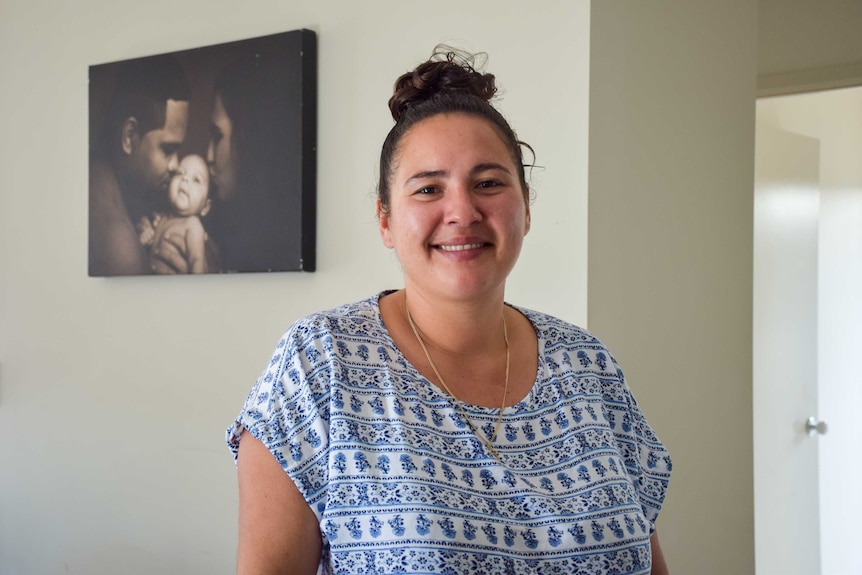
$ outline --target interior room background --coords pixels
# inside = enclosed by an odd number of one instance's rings
[[[0,414],[0,574],[59,573],[231,573],[236,556],[236,474],[223,435],[282,332],[300,315],[401,285],[397,261],[379,242],[373,208],[377,153],[391,123],[385,104],[395,77],[426,57],[439,41],[490,53],[489,66],[503,87],[501,110],[537,152],[533,227],[507,293],[508,300],[586,325],[613,348],[641,405],[674,455],[674,476],[659,526],[668,559],[677,573],[754,573],[751,341],[754,120],[758,77],[862,62],[862,41],[846,34],[848,2],[730,0],[725,2],[545,0],[538,5],[484,0],[443,0],[433,5],[382,0],[358,3],[345,0],[147,2],[85,0],[77,3],[4,0],[0,12]],[[317,272],[193,277],[87,278],[87,66],[306,27],[316,31],[319,43]],[[773,18],[779,6],[800,19]],[[814,4],[836,10],[811,13]],[[768,37],[770,52],[757,44]]]

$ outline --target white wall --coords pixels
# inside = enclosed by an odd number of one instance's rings
[[[364,297],[379,289],[401,285],[396,260],[379,243],[373,213],[376,156],[390,122],[385,104],[395,77],[426,57],[437,42],[446,41],[491,54],[489,66],[504,88],[503,110],[524,139],[533,145],[544,170],[536,173],[537,199],[533,207],[533,228],[509,287],[509,300],[583,323],[586,316],[586,210],[589,26],[589,2],[545,1],[541,10],[489,0],[442,0],[431,5],[388,0],[357,2],[345,0],[235,2],[192,0],[186,2],[85,0],[77,3],[4,0],[0,24],[0,364],[0,572],[4,575],[66,573],[228,573],[233,570],[236,522],[236,475],[222,437],[283,329],[303,313]],[[311,274],[261,274],[215,277],[87,278],[87,65],[309,27],[319,34],[318,272]]]
[[[657,433],[669,446],[675,464],[668,498],[657,526],[674,572],[707,575],[745,574],[754,572],[751,415],[752,235],[755,87],[757,52],[757,3],[748,1],[696,2],[677,0],[630,2],[620,0],[591,3],[590,172],[588,307],[590,329],[611,346]]]

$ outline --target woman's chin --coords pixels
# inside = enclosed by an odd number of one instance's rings
[[[498,293],[503,293],[505,286],[505,281],[497,281],[486,278],[482,279],[474,277],[463,277],[459,278],[447,278],[432,290],[447,299],[465,302],[476,300],[479,301],[487,301],[489,297],[493,297]],[[426,288],[421,291],[428,291]]]

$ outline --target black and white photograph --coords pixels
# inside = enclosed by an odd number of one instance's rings
[[[316,35],[304,29],[204,47],[89,66],[89,276],[94,277],[163,274],[305,271],[315,271],[316,135]]]

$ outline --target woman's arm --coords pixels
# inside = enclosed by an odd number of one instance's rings
[[[657,531],[654,531],[652,536],[650,538],[650,542],[652,557],[652,562],[651,575],[669,575],[669,569],[660,544]]]
[[[316,517],[295,485],[263,443],[248,433],[243,431],[238,451],[239,519],[238,574],[272,575],[285,573],[315,575],[319,564],[321,549],[321,535]]]

